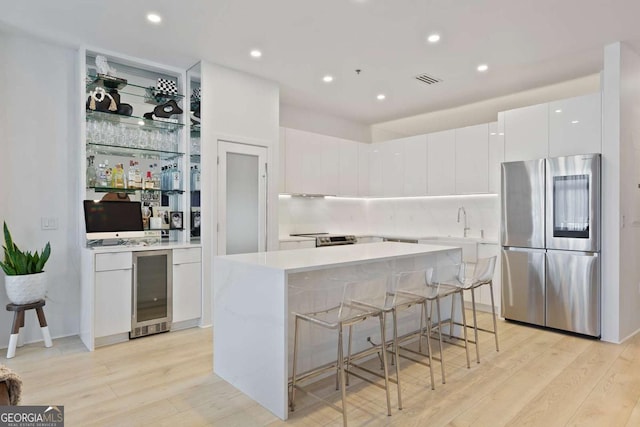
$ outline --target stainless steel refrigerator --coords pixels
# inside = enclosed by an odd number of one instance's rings
[[[598,337],[601,333],[600,308],[600,181],[601,159],[600,154],[581,155],[524,161],[502,163],[501,219],[502,269],[502,316],[507,319]]]

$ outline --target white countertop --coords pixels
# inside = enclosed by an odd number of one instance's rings
[[[366,237],[373,237],[394,239],[409,240],[450,240],[462,242],[485,244],[498,244],[497,240],[490,239],[477,237],[471,237],[447,236],[437,236],[409,235],[387,234],[367,234],[365,235],[356,235],[357,238]]]
[[[189,248],[197,248],[201,247],[201,243],[168,242],[164,243],[149,245],[136,244],[130,245],[98,246],[84,249],[86,249],[96,253],[125,252],[132,251],[130,252],[159,250]]]
[[[461,249],[459,247],[391,242],[380,242],[361,245],[349,245],[266,252],[221,256],[215,257],[216,261],[221,260],[230,261],[292,272],[304,271],[335,266],[343,266],[362,262],[416,256]]]

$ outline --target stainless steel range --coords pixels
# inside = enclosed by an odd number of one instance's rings
[[[290,234],[290,236],[305,237],[311,237],[315,238],[316,242],[316,247],[343,245],[354,244],[358,241],[354,235],[335,234],[323,233],[303,233],[301,234]]]

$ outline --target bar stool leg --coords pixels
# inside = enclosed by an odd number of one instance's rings
[[[387,403],[388,416],[391,416],[391,408],[389,388],[388,369],[386,340],[385,323],[385,314],[386,313],[382,312],[379,317],[380,323],[381,345],[381,349],[382,355],[384,376],[385,386],[386,399]]]
[[[472,309],[474,325],[473,324],[474,330],[474,337],[475,341],[476,353],[477,362],[479,365],[480,361],[479,345],[478,338],[477,319],[476,312],[475,295],[473,286],[472,288],[471,286],[472,305]]]
[[[343,423],[344,427],[347,427],[347,417],[346,394],[346,383],[344,366],[343,343],[343,326],[341,322],[338,327],[338,362],[339,380],[341,392],[342,405],[343,419]]]
[[[296,315],[294,326],[294,338],[293,359],[292,364],[293,362],[292,373],[292,386],[290,402],[290,410],[293,412],[295,408],[295,403],[296,381],[297,362],[298,344],[298,327],[299,319]]]
[[[445,384],[445,372],[444,363],[443,350],[442,329],[441,316],[440,301],[440,297],[436,298],[436,303],[438,319],[438,332],[440,351],[441,372],[442,376],[442,383]]]
[[[496,351],[499,352],[498,336],[497,325],[495,308],[493,290],[492,281],[490,281],[489,284],[490,288],[491,300],[493,319],[494,334],[495,338],[496,347]]]
[[[24,314],[23,311],[15,311],[12,326],[12,331],[10,336],[9,345],[7,351],[7,359],[15,357],[15,353],[20,329],[20,313]]]
[[[398,335],[397,324],[397,313],[395,309],[392,310],[393,330],[393,347],[394,351],[393,353],[395,360],[395,365],[397,384],[398,405],[398,409],[402,411],[401,383],[400,385],[400,370],[399,366],[400,362],[399,355]],[[421,339],[422,334],[421,332],[420,339]]]
[[[352,325],[349,326],[348,335],[349,333],[348,342],[348,346],[347,365],[347,369],[345,373],[346,383],[347,386],[349,386],[349,369],[351,365],[352,340]]]
[[[420,324],[420,332],[418,344],[418,352],[422,353],[422,347],[423,331],[424,327],[423,326],[424,318],[426,314],[427,307],[426,306],[426,302],[424,302],[423,307],[421,311]]]
[[[429,365],[430,371],[431,389],[435,391],[435,385],[433,369],[433,363],[431,341],[430,337],[431,335],[431,322],[430,317],[427,313],[427,305],[426,300],[423,304],[423,311],[424,315],[427,319],[427,345]],[[430,304],[432,310],[432,300]],[[419,339],[422,340],[422,335]]]
[[[468,370],[470,367],[470,360],[468,346],[467,326],[466,317],[466,313],[464,307],[464,301],[463,290],[460,290],[459,294],[460,296],[462,311],[461,309],[462,315],[462,325],[464,341],[464,345],[465,349],[467,366]],[[456,297],[454,295],[452,298]]]
[[[46,348],[52,347],[52,342],[50,334],[44,313],[42,307],[38,307],[36,310],[39,322],[43,336]]]

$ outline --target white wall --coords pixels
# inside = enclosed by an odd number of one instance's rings
[[[0,221],[7,221],[17,244],[28,250],[41,249],[48,240],[52,247],[52,255],[45,268],[49,276],[49,284],[45,312],[52,336],[57,337],[77,334],[79,330],[80,296],[80,253],[78,233],[79,213],[77,194],[79,174],[79,125],[76,120],[79,100],[76,51],[20,36],[11,35],[0,32],[0,190]],[[12,316],[4,308],[8,302],[4,288],[4,275],[0,273],[0,347],[7,346]],[[27,312],[23,334],[25,342],[42,340],[34,312]],[[58,221],[58,230],[41,231],[41,217],[55,217]]]
[[[287,236],[292,233],[326,232],[335,233],[385,235],[425,237],[432,236],[463,236],[463,222],[457,223],[458,208],[463,206],[467,214],[467,223],[470,228],[469,237],[479,237],[483,229],[485,239],[498,241],[499,227],[499,198],[495,196],[483,196],[463,196],[441,197],[375,199],[294,198],[281,197],[279,201],[280,205],[280,236]]]
[[[277,250],[278,242],[278,183],[277,174],[279,163],[279,87],[273,82],[227,68],[202,61],[202,79],[201,83],[202,99],[201,135],[202,193],[201,209],[202,213],[203,271],[203,324],[210,324],[212,317],[211,309],[212,271],[212,261],[217,252],[217,236],[216,232],[217,216],[217,143],[219,139],[235,142],[267,146],[269,168],[272,172],[268,190],[268,248]]]
[[[399,137],[416,135],[496,121],[498,112],[535,104],[592,93],[600,91],[600,74],[596,74],[543,87],[494,98],[462,106],[375,124],[371,126],[372,142],[378,142]]]
[[[353,122],[343,118],[313,111],[302,107],[285,104],[280,104],[280,126],[290,128],[312,132],[362,142],[371,142],[371,134],[370,127],[362,123]]]
[[[602,213],[603,217],[602,262],[603,267],[602,314],[602,339],[620,343],[640,330],[640,264],[637,259],[640,248],[640,196],[638,187],[640,176],[640,56],[628,46],[622,43],[613,43],[604,49],[603,96],[603,171],[602,182],[603,188]]]

